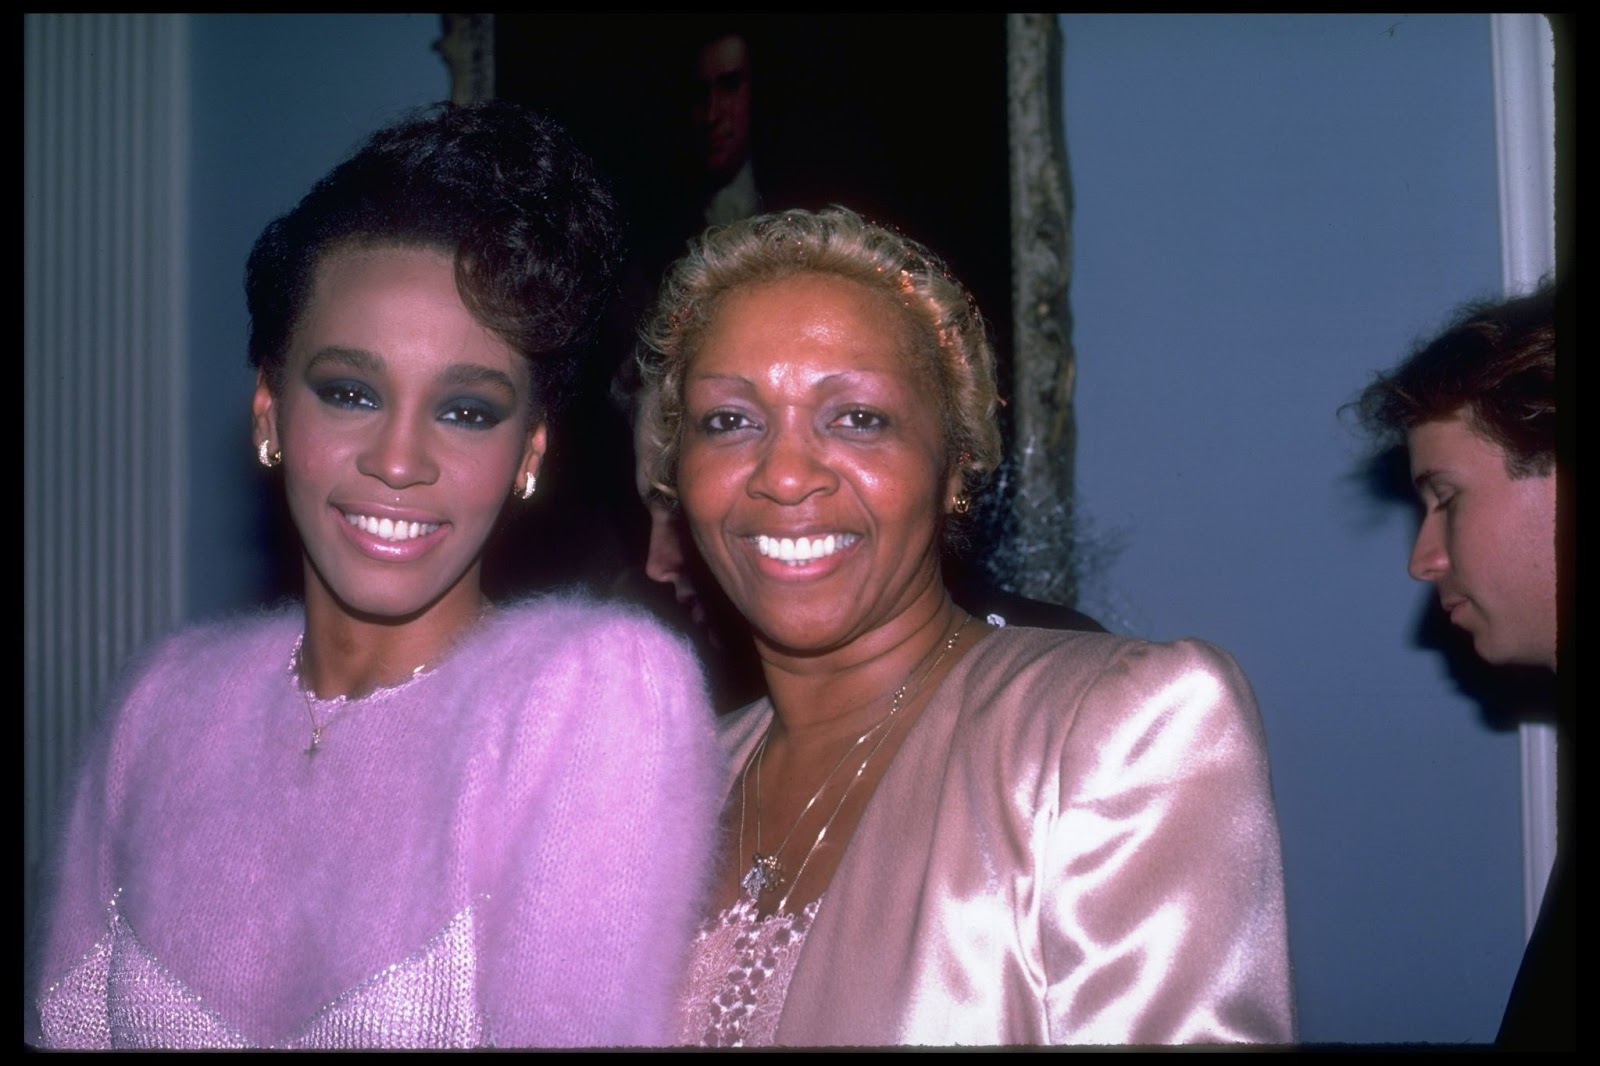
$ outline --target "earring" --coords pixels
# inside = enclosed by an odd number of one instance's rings
[[[961,493],[954,497],[952,508],[953,512],[958,515],[965,515],[970,511],[971,503],[970,497],[966,493]]]
[[[270,450],[270,440],[264,439],[258,443],[256,451],[257,458],[260,465],[269,469],[278,465],[282,460],[282,452]]]
[[[525,480],[520,487],[514,486],[513,493],[523,500],[530,500],[536,491],[536,474],[529,470],[525,475]]]

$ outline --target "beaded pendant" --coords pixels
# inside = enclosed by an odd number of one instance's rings
[[[782,879],[778,861],[776,855],[763,855],[758,852],[753,854],[751,866],[741,880],[741,886],[752,899],[757,898],[761,892],[775,889],[781,885]]]

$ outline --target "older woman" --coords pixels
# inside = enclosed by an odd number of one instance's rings
[[[1278,839],[1262,733],[1248,683],[1227,653],[1193,640],[1163,646],[1106,634],[995,627],[958,609],[940,578],[940,541],[998,461],[993,360],[983,325],[968,296],[925,248],[840,209],[765,216],[709,233],[671,273],[646,336],[660,396],[658,484],[676,494],[701,553],[754,630],[770,695],[724,721],[721,737],[733,759],[714,900],[697,942],[679,1038],[701,1044],[1006,1044],[1291,1041],[1293,1029]]]
[[[534,495],[550,422],[601,308],[618,248],[615,204],[590,163],[552,122],[507,103],[434,110],[379,132],[262,233],[246,268],[255,387],[252,451],[282,482],[302,546],[305,604],[177,635],[149,653],[126,685],[80,777],[37,977],[35,1039],[52,1046],[350,1048],[664,1043],[673,1033],[678,979],[700,904],[721,775],[699,671],[683,645],[634,613],[566,597],[495,606],[481,589],[483,548],[509,499]]]

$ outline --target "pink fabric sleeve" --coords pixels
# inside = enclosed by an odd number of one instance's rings
[[[627,616],[585,633],[581,667],[563,677],[564,692],[535,689],[524,714],[507,723],[506,745],[515,753],[506,781],[538,801],[521,806],[516,795],[503,796],[508,839],[490,853],[508,857],[502,875],[484,881],[502,886],[487,907],[481,942],[485,1006],[493,1041],[500,1046],[656,1045],[668,1042],[676,1024],[674,1010],[688,941],[702,901],[723,774],[699,671],[686,646],[654,627]]]
[[[1071,890],[1046,894],[1042,916],[1051,1043],[1162,1044],[1205,1042],[1292,1042],[1294,1034],[1279,842],[1263,733],[1249,683],[1229,655],[1200,642],[1135,646],[1103,672],[1086,693],[1061,754],[1059,814],[1040,859],[1044,877]]]

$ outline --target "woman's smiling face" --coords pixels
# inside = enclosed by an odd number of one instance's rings
[[[941,518],[958,485],[950,466],[932,368],[919,368],[917,347],[906,315],[889,297],[849,279],[823,273],[802,273],[733,290],[723,297],[686,370],[683,434],[677,477],[681,501],[697,543],[720,583],[766,643],[795,651],[837,648],[897,618],[922,596],[941,593],[938,547]]]
[[[305,548],[308,601],[327,596],[352,615],[383,619],[411,618],[444,601],[477,609],[482,548],[514,484],[536,469],[544,449],[544,428],[529,426],[530,378],[522,357],[468,312],[457,291],[452,257],[436,249],[382,245],[335,248],[319,262],[311,295],[290,339],[279,392],[258,381],[254,405],[257,437],[282,450],[289,507]]]

